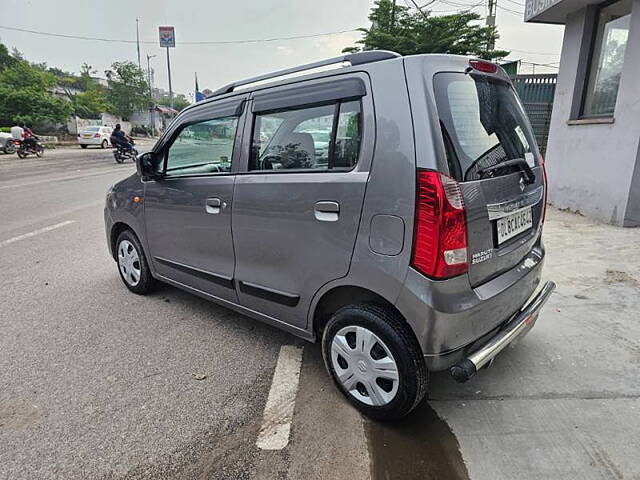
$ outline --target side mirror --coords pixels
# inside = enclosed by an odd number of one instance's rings
[[[136,164],[137,174],[144,180],[149,180],[160,177],[156,169],[155,161],[153,152],[148,152],[140,154],[136,157]]]

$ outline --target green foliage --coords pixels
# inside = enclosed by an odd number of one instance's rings
[[[187,99],[184,94],[174,94],[173,103],[173,108],[178,111],[182,110],[191,104]],[[163,95],[158,99],[158,103],[165,106],[169,106],[169,98],[168,93],[167,95]]]
[[[495,27],[481,26],[476,23],[481,17],[477,14],[466,10],[456,14],[440,16],[430,16],[425,9],[424,14],[400,5],[393,5],[392,0],[376,0],[369,17],[372,23],[371,29],[362,28],[363,38],[357,42],[360,46],[344,48],[343,52],[380,49],[395,51],[403,55],[430,53],[442,53],[474,56],[489,59],[498,59],[507,56],[510,52],[499,50],[488,50],[489,40],[499,38]]]
[[[135,63],[128,61],[123,62],[116,62],[112,64],[112,69],[105,72],[108,80],[110,89],[106,99],[111,107],[111,111],[125,120],[128,120],[134,111],[147,109],[149,105],[149,96],[148,85],[143,71]]]
[[[0,43],[0,72],[6,68],[12,66],[18,61],[10,55],[8,50],[4,44]]]
[[[29,64],[25,60],[20,60],[0,72],[0,123],[9,124],[18,121],[24,121],[28,123],[38,124],[46,122],[62,122],[71,114],[70,106],[63,100],[56,97],[49,91],[55,84],[55,76]]]

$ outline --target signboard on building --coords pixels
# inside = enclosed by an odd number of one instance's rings
[[[525,21],[529,21],[534,17],[556,4],[561,2],[563,0],[526,0],[524,18]]]
[[[173,26],[159,26],[159,39],[161,47],[175,47],[175,30]]]

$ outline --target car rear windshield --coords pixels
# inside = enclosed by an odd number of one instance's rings
[[[459,181],[468,181],[480,179],[482,170],[510,159],[525,159],[531,168],[537,165],[537,151],[528,120],[519,100],[511,86],[507,82],[484,75],[457,73],[439,73],[434,76],[435,95],[450,173]]]

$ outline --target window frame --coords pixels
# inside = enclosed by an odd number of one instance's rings
[[[619,85],[613,110],[610,114],[585,114],[585,110],[589,87],[590,80],[593,69],[597,67],[597,62],[600,60],[594,58],[596,52],[598,32],[600,25],[600,18],[602,10],[624,0],[608,0],[593,6],[592,14],[587,16],[586,21],[591,23],[588,30],[589,39],[588,43],[587,54],[585,60],[586,64],[584,68],[581,80],[581,85],[580,102],[578,106],[577,119],[586,121],[587,122],[592,121],[596,122],[600,119],[611,119],[615,118],[615,111],[618,105]],[[629,15],[633,14],[633,1]],[[605,40],[603,36],[601,43]],[[626,51],[627,46],[625,46],[625,57]],[[624,58],[623,60],[623,69],[624,67]]]
[[[347,97],[313,103],[306,103],[267,110],[264,111],[252,112],[248,154],[246,169],[246,174],[322,173],[341,173],[350,172],[357,168],[361,161],[364,140],[363,136],[364,124],[364,107],[361,95],[356,97]],[[329,144],[327,168],[320,169],[312,168],[278,169],[271,169],[267,170],[259,169],[251,169],[252,165],[254,150],[253,145],[259,116],[275,112],[284,112],[307,109],[329,105],[333,105],[334,109]],[[357,101],[359,105],[359,113],[358,126],[360,139],[357,160],[355,164],[350,167],[333,167],[337,133],[339,122],[342,103]]]

